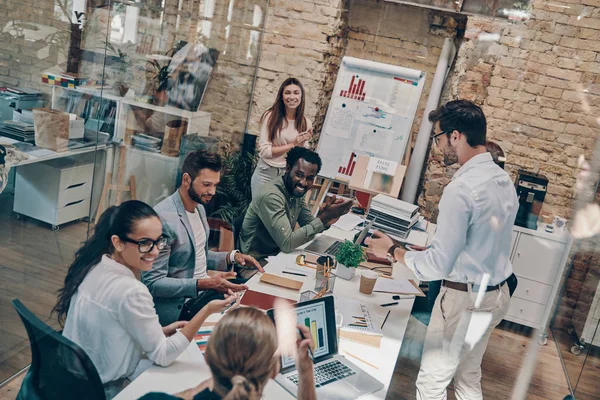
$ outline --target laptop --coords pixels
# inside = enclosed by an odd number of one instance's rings
[[[321,400],[351,400],[381,390],[384,385],[340,354],[338,354],[335,317],[334,296],[325,297],[295,304],[298,323],[309,327],[315,344],[314,351],[314,369],[317,398]],[[290,393],[297,398],[298,384],[298,374],[296,370],[294,357],[281,356],[281,371],[274,380]],[[269,310],[268,315],[275,322],[273,310]]]
[[[340,246],[344,242],[329,236],[325,235],[321,235],[305,248],[306,251],[312,253],[320,255],[326,255],[334,257],[336,256]],[[361,244],[367,235],[373,224],[375,220],[366,223],[360,234],[357,238],[354,243],[357,244]]]

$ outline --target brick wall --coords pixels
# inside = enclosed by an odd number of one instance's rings
[[[532,19],[525,23],[494,21],[479,17],[469,17],[464,43],[460,50],[451,79],[446,88],[445,98],[468,98],[482,105],[488,119],[488,136],[499,143],[507,154],[507,169],[514,178],[518,169],[522,168],[543,174],[550,180],[544,207],[544,212],[565,217],[570,215],[578,156],[583,155],[590,158],[598,126],[596,118],[600,110],[600,77],[599,72],[600,4],[591,4],[589,0],[570,0],[551,4],[541,1],[534,1]],[[433,214],[442,189],[451,175],[444,172],[438,155],[431,153],[425,178],[424,188],[419,201],[428,214]],[[500,34],[500,41],[483,41],[477,39],[482,32]]]
[[[69,23],[55,17],[55,0],[1,0],[0,8],[0,86],[27,86],[50,93],[50,87],[41,84],[41,72],[46,69],[66,59],[69,41]],[[22,22],[15,27],[13,22]],[[34,42],[31,37],[40,37]]]
[[[258,122],[262,113],[274,103],[279,85],[287,78],[291,76],[298,78],[305,88],[306,100],[305,115],[312,120],[317,131],[322,123],[341,58],[346,38],[346,27],[345,0],[308,0],[304,1],[284,0],[272,0],[270,4],[254,97],[251,117],[250,132],[258,135],[259,129]]]

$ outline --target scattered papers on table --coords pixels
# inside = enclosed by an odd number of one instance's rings
[[[413,281],[406,279],[384,279],[378,278],[375,284],[374,288],[374,292],[381,292],[399,294],[409,295],[424,296],[423,292],[415,285]]]
[[[362,304],[357,300],[336,296],[335,303],[336,307],[342,315],[342,329],[350,331],[357,331],[369,334],[375,334],[382,335],[382,332],[379,326],[375,326],[373,319],[377,314],[372,304]]]
[[[345,231],[352,231],[354,228],[365,220],[363,216],[358,215],[350,213],[349,214],[342,216],[333,226]]]

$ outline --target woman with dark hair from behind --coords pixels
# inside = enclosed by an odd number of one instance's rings
[[[136,200],[123,202],[119,207],[111,207],[102,214],[93,234],[75,254],[75,259],[69,268],[64,286],[59,292],[58,301],[53,311],[57,312],[59,323],[65,321],[63,335],[80,346],[92,360],[104,385],[107,399],[112,399],[134,377],[151,363],[139,363],[144,356],[152,362],[164,366],[169,365],[185,350],[202,324],[210,314],[218,312],[238,298],[232,295],[227,299],[210,302],[206,307],[200,310],[190,322],[176,322],[163,328],[159,323],[152,298],[146,286],[136,279],[135,274],[150,269],[160,250],[166,246],[168,239],[162,236],[162,224],[155,211],[145,203]]]
[[[257,196],[260,186],[285,173],[286,162],[285,160],[287,152],[296,146],[307,146],[312,134],[312,122],[304,116],[305,104],[305,94],[303,86],[298,79],[290,77],[281,84],[275,101],[271,107],[264,112],[260,120],[261,127],[257,145],[259,160],[251,180],[252,199]]]
[[[194,388],[173,396],[161,393],[149,393],[139,400],[174,400],[179,398],[198,400],[260,400],[267,382],[278,374],[280,369],[280,355],[277,349],[278,345],[275,324],[261,311],[252,307],[235,309],[223,317],[212,332],[204,356],[213,376]],[[317,400],[314,378],[313,361],[309,358],[308,349],[313,347],[311,335],[307,327],[299,325],[298,327],[306,339],[296,341],[296,366],[299,374],[298,393],[297,400]]]

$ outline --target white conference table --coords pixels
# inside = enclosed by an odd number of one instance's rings
[[[339,352],[384,384],[384,389],[364,397],[360,399],[385,399],[387,394],[414,302],[414,297],[398,300],[399,304],[391,307],[379,307],[380,304],[393,302],[391,293],[374,293],[370,295],[363,295],[358,290],[361,270],[359,269],[352,280],[348,281],[339,278],[335,279],[334,294],[358,300],[363,303],[376,305],[377,315],[374,322],[380,326],[389,310],[390,314],[383,328],[383,337],[379,349],[341,338],[339,342]],[[114,400],[136,399],[150,392],[162,392],[174,394],[193,387],[210,377],[210,370],[196,344],[192,342],[186,351],[168,367],[152,365],[119,394]],[[266,272],[302,281],[304,285],[299,292],[260,282],[260,272],[247,282],[249,289],[298,301],[302,292],[315,289],[315,270],[295,264],[296,255],[305,253],[300,249],[288,254],[282,253],[270,259],[265,268]],[[263,399],[270,400],[296,399],[271,379],[263,393]],[[393,269],[393,278],[401,278],[416,279],[412,271],[398,262]],[[344,231],[334,227],[323,233],[339,239],[352,239],[356,231]],[[307,277],[280,274],[285,268],[296,270],[306,270]],[[428,225],[429,242],[435,229],[435,224]],[[207,321],[216,322],[222,316],[213,314]]]

